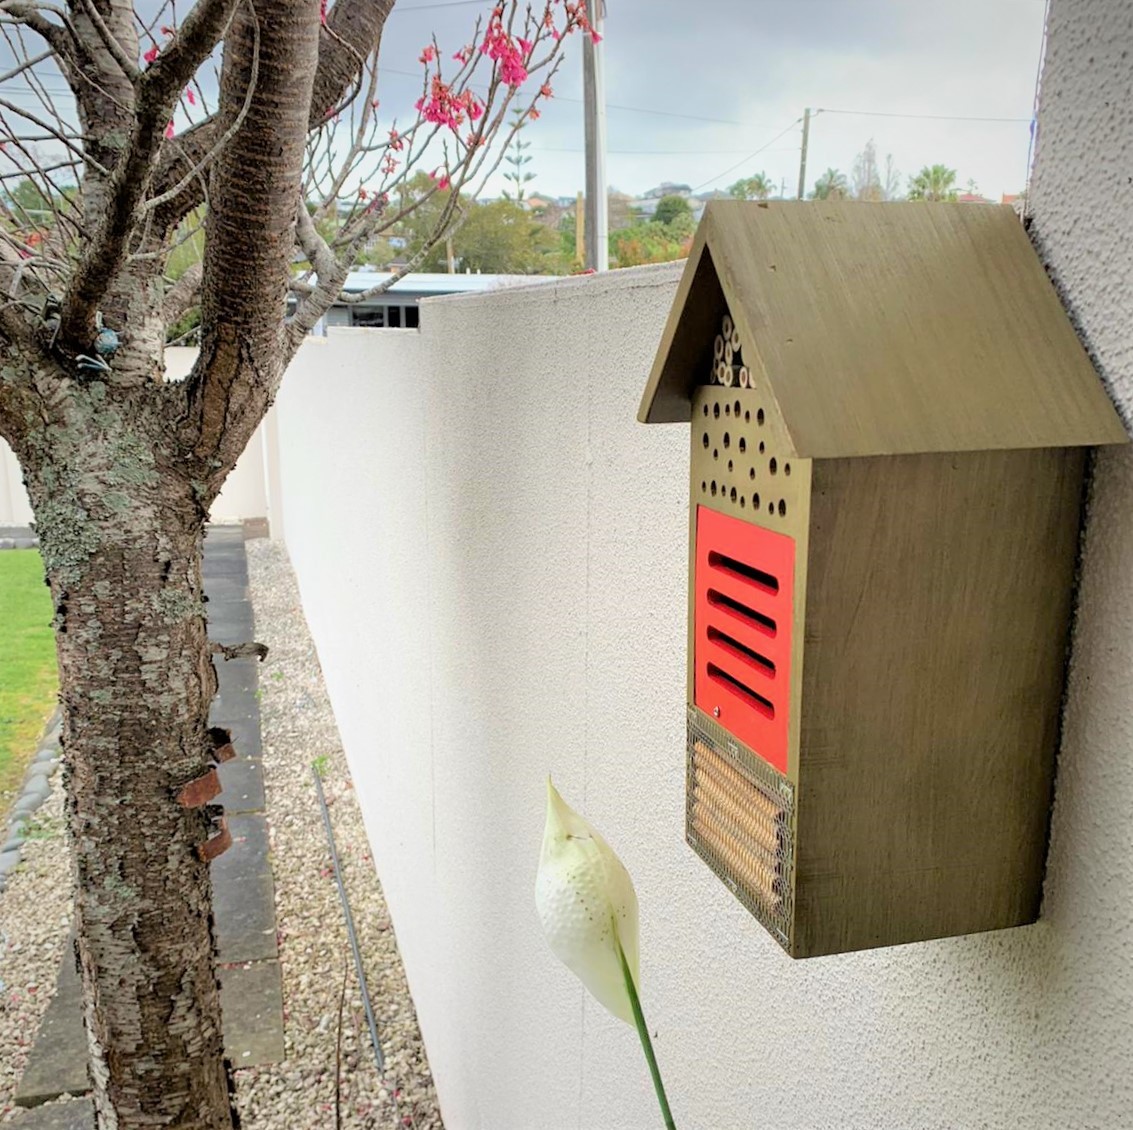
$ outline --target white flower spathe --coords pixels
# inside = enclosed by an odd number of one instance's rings
[[[635,986],[639,987],[639,921],[637,897],[627,870],[599,833],[563,801],[548,777],[546,822],[535,889],[536,907],[552,952],[578,977],[595,998],[615,1016],[632,1025],[634,1020],[619,953],[623,953]]]

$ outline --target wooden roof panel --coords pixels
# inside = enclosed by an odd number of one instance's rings
[[[639,418],[648,422],[687,420],[691,386],[701,378],[725,301],[748,349],[756,351],[798,455],[812,458],[939,451],[1071,446],[1126,442],[1124,430],[1018,219],[1009,206],[962,204],[771,203],[713,202],[708,205],[660,345]]]

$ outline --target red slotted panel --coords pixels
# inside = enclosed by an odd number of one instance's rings
[[[787,774],[795,539],[698,505],[695,561],[694,703],[778,771]]]

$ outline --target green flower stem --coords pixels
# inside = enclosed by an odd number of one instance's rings
[[[634,981],[619,941],[618,952],[625,983],[630,1001],[636,1028],[641,1041],[663,1117],[666,1130],[676,1130],[653,1049]]]

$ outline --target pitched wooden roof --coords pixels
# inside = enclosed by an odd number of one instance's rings
[[[936,203],[778,202],[765,204],[725,201],[708,204],[677,292],[638,414],[647,423],[688,421],[691,388],[706,379],[721,316],[729,310],[740,331],[745,363],[762,369],[799,457],[823,457],[1123,443],[1128,437],[1021,224],[1010,206]]]

